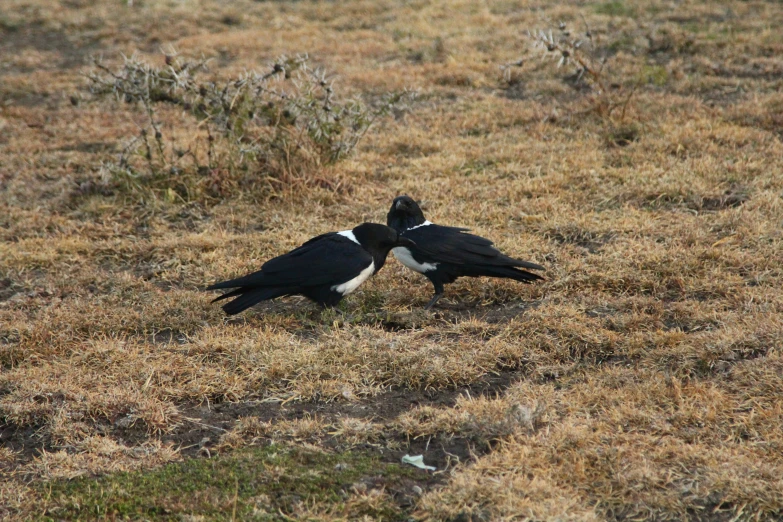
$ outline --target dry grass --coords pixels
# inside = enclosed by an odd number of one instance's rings
[[[423,519],[700,520],[772,520],[783,516],[783,354],[783,198],[783,36],[783,11],[775,2],[606,2],[534,6],[525,2],[232,2],[136,2],[120,9],[78,1],[13,0],[0,16],[0,460],[0,516],[31,517],[40,502],[36,485],[49,479],[152,467],[185,456],[179,436],[198,424],[193,408],[220,403],[256,404],[209,442],[218,452],[269,439],[302,444],[397,448],[430,441],[444,448],[465,440],[474,453],[449,470],[442,486],[425,492],[412,509]],[[332,186],[289,187],[272,197],[254,192],[190,203],[152,191],[144,196],[99,191],[101,164],[114,158],[147,117],[125,105],[88,101],[82,69],[96,52],[110,65],[136,50],[155,61],[167,44],[188,55],[211,57],[220,78],[264,67],[277,56],[308,52],[313,61],[336,73],[340,87],[365,98],[411,86],[422,92],[411,113],[370,131],[353,156],[332,167]],[[430,284],[394,262],[348,300],[341,312],[324,312],[296,298],[268,304],[229,322],[199,288],[246,271],[318,233],[383,219],[391,198],[404,192],[425,201],[428,219],[472,228],[512,254],[547,265],[547,283],[528,286],[503,281],[462,280],[450,287],[436,314],[422,312]],[[608,57],[606,76],[621,101],[635,88],[624,113],[598,111],[587,88],[529,46],[524,32],[564,20],[577,32],[583,19]],[[356,496],[338,516],[326,505],[311,505],[310,517],[349,517],[389,498],[381,492]],[[268,405],[338,405],[342,414],[292,418],[266,414]],[[515,377],[496,393],[437,401],[461,387],[478,385],[499,372]],[[434,402],[393,411],[382,407],[390,393],[428,393]],[[179,120],[172,114],[161,126],[175,131]],[[500,66],[523,58],[522,65],[501,72]]]

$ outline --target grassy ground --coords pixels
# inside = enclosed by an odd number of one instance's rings
[[[257,520],[278,520],[283,512],[297,517],[317,519],[349,515],[371,517],[375,519],[403,519],[398,502],[409,504],[416,473],[400,464],[383,463],[379,459],[348,453],[327,455],[317,450],[295,449],[268,446],[262,449],[235,452],[232,456],[209,459],[192,459],[183,463],[170,464],[151,472],[118,473],[97,479],[83,478],[67,482],[59,481],[40,486],[40,495],[46,498],[40,512],[53,514],[58,519],[162,519],[181,520],[183,511],[214,520],[252,519]],[[402,488],[409,492],[407,499],[391,497]],[[382,484],[393,491],[379,491],[376,484]]]
[[[182,519],[263,517],[593,520],[774,520],[783,516],[783,276],[783,60],[783,8],[776,2],[395,2],[109,2],[9,0],[0,18],[0,518],[140,517]],[[106,167],[146,120],[141,109],[109,100],[91,100],[84,74],[88,56],[100,54],[113,67],[134,50],[157,65],[170,44],[184,55],[213,57],[210,74],[225,78],[263,67],[280,54],[309,53],[312,61],[334,74],[339,89],[368,99],[409,86],[421,92],[410,112],[379,122],[350,158],[311,174],[321,182],[265,186],[240,181],[226,193],[169,191],[157,185],[119,183]],[[322,232],[345,229],[365,220],[382,221],[392,198],[404,192],[424,202],[428,218],[488,235],[507,253],[547,266],[546,283],[527,286],[505,281],[459,280],[432,314],[422,310],[432,291],[428,283],[393,261],[335,311],[324,312],[296,297],[265,305],[229,321],[200,289],[216,280],[236,276]],[[525,31],[556,26],[561,19],[574,34],[589,28],[606,63],[601,94],[531,45]],[[171,110],[160,115],[164,134],[188,144],[183,115]],[[406,453],[423,455],[436,474],[393,466]]]

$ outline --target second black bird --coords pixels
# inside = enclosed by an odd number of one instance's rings
[[[397,247],[414,247],[415,243],[411,240],[400,236],[394,229],[380,224],[364,223],[350,230],[328,233],[313,238],[291,252],[267,261],[260,270],[246,276],[212,285],[206,290],[225,289],[235,289],[216,298],[213,302],[235,297],[233,301],[227,303],[222,307],[227,314],[234,315],[264,300],[296,294],[303,295],[323,306],[334,306],[346,295],[352,292],[366,280],[382,268],[390,249]]]
[[[503,254],[494,247],[492,241],[476,235],[465,233],[469,229],[436,225],[426,220],[418,204],[409,196],[398,196],[393,202],[387,217],[387,224],[399,232],[402,237],[415,241],[415,246],[400,246],[392,250],[395,257],[407,267],[424,275],[433,283],[435,293],[425,309],[431,308],[443,294],[445,284],[451,283],[459,277],[466,276],[472,277],[485,276],[501,278],[508,278],[527,283],[543,279],[541,276],[521,269],[545,270],[541,265],[515,259]]]

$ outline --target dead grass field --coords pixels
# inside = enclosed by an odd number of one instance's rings
[[[155,468],[179,459],[223,459],[273,441],[295,451],[354,452],[391,464],[407,453],[422,454],[439,472],[351,487],[339,499],[282,503],[278,518],[477,520],[781,520],[783,507],[783,6],[778,2],[703,1],[583,2],[472,1],[218,2],[205,0],[116,2],[4,0],[0,16],[0,518],[102,518],[85,508],[92,476]],[[212,57],[211,74],[224,78],[267,66],[277,55],[303,53],[333,74],[340,89],[366,97],[409,86],[420,91],[410,113],[377,124],[351,157],[320,172],[330,183],[184,200],[160,191],[89,190],[145,116],[131,106],[90,99],[83,74],[93,54],[114,66],[133,51],[161,65],[160,48],[171,45],[184,55]],[[297,297],[263,305],[230,321],[200,288],[245,272],[321,232],[345,229],[365,220],[383,222],[392,197],[405,193],[424,201],[429,220],[472,229],[493,239],[506,252],[547,266],[546,283],[528,286],[505,281],[461,280],[450,287],[434,314],[422,311],[432,287],[394,261],[346,301],[340,312],[323,312]],[[632,83],[638,85],[622,117],[591,112],[591,94],[563,68],[532,49],[524,33],[562,21],[576,33],[586,21],[608,60],[607,78],[622,101]],[[198,520],[200,504],[180,500],[148,518]],[[258,474],[301,474],[295,459],[260,466]],[[250,501],[236,481],[226,500],[225,518]],[[161,125],[175,135],[181,120],[172,112]],[[258,506],[241,516],[277,518]],[[65,480],[82,476],[86,490],[70,489]],[[523,58],[505,77],[499,66]],[[279,505],[261,494],[253,505]]]

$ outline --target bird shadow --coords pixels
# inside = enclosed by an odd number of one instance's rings
[[[443,300],[430,310],[426,310],[418,303],[412,304],[409,309],[397,310],[389,310],[382,306],[369,308],[363,303],[343,301],[335,307],[322,308],[306,299],[295,296],[267,301],[255,305],[249,313],[226,318],[224,325],[235,325],[277,324],[302,340],[313,340],[332,330],[360,326],[381,329],[388,332],[400,332],[408,330],[415,330],[439,324],[448,323],[454,324],[470,320],[481,320],[488,323],[501,323],[509,321],[524,314],[529,309],[537,308],[541,303],[540,299],[531,301],[507,303],[485,303],[480,299],[454,300]]]

